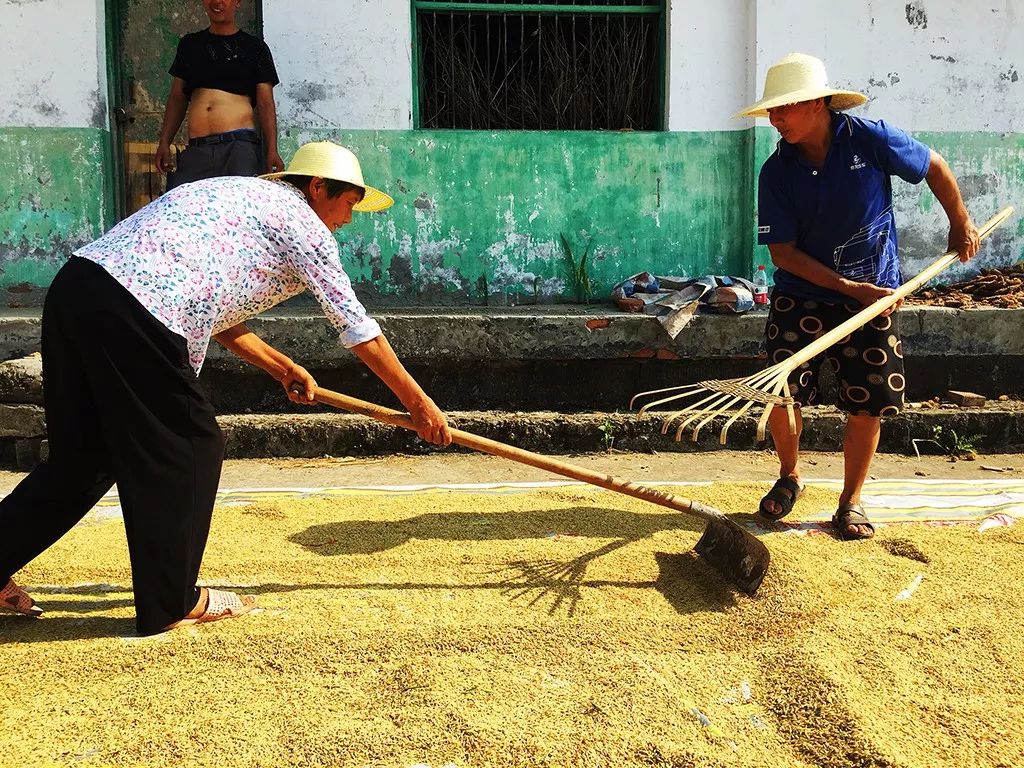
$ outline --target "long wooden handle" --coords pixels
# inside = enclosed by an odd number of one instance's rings
[[[681,496],[666,493],[615,477],[597,472],[450,427],[453,441],[462,446],[514,461],[676,510],[696,515],[705,519],[724,519],[724,515],[718,510]],[[315,398],[317,402],[371,417],[382,422],[414,431],[415,427],[408,414],[322,388],[315,387]]]
[[[805,348],[785,360],[783,364],[787,370],[791,370],[812,359],[852,332],[861,327],[901,300],[921,287],[958,258],[958,251],[950,250],[915,277],[901,286],[892,294],[882,298],[862,310]],[[1013,214],[1014,208],[1009,205],[986,222],[979,231],[979,236],[982,240],[987,237]]]

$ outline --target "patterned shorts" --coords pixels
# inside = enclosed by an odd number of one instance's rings
[[[905,381],[902,346],[898,321],[895,313],[886,317],[879,317],[842,339],[819,355],[795,370],[789,380],[790,395],[801,405],[812,405],[820,402],[819,374],[822,363],[827,359],[839,382],[838,408],[852,415],[875,416],[893,416],[899,412],[903,404]],[[765,333],[769,361],[773,364],[783,361],[842,323],[858,311],[860,307],[805,300],[773,292],[770,312]]]

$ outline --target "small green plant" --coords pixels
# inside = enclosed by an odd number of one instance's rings
[[[963,459],[972,460],[977,457],[976,443],[983,435],[962,436],[952,429],[946,430],[940,425],[933,427],[931,438],[923,438],[911,439],[917,457],[920,458],[919,443],[930,443],[938,447],[942,452],[953,460]]]
[[[592,287],[589,272],[589,261],[592,239],[588,240],[582,254],[577,258],[574,250],[565,234],[561,232],[560,239],[568,280],[578,301],[589,303],[592,295]]]
[[[604,423],[597,428],[603,434],[604,446],[606,452],[611,452],[613,448],[615,440],[616,424],[612,421],[611,416],[606,416]]]

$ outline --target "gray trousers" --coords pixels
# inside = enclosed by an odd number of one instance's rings
[[[262,145],[255,130],[244,129],[190,140],[188,147],[177,156],[176,170],[168,173],[167,186],[169,190],[186,183],[218,176],[255,176],[264,172]]]

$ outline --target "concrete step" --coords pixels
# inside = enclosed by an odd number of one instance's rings
[[[761,340],[765,319],[764,312],[737,316],[699,315],[674,339],[670,339],[655,317],[622,313],[606,305],[578,306],[541,305],[511,308],[479,308],[386,309],[375,314],[403,362],[442,408],[459,410],[592,411],[623,409],[636,392],[711,379],[733,378],[754,373],[766,366]],[[898,312],[904,335],[909,400],[925,400],[950,390],[971,390],[991,399],[1003,394],[1024,396],[1024,310],[913,307]],[[386,390],[353,355],[339,346],[336,333],[316,307],[283,305],[247,323],[255,332],[312,371],[321,385],[370,400],[387,401]],[[283,412],[288,404],[268,376],[213,344],[201,377],[219,413]],[[0,311],[0,359],[10,359],[38,349],[39,317],[29,312]]]
[[[653,317],[620,313],[605,305],[496,308],[385,309],[375,314],[402,359],[435,401],[466,429],[539,452],[601,451],[609,434],[622,450],[717,450],[715,425],[708,425],[697,445],[660,436],[655,422],[639,423],[632,414],[605,414],[616,409],[626,411],[632,395],[645,390],[754,373],[766,366],[761,343],[765,314],[737,316],[699,315],[673,340]],[[884,424],[881,451],[912,453],[912,440],[932,438],[935,427],[972,438],[976,449],[992,453],[1023,450],[1020,401],[1024,388],[1024,310],[964,310],[918,307],[901,309],[910,401],[921,401],[955,390],[970,390],[991,399],[988,408],[908,412]],[[409,435],[358,417],[308,411],[289,404],[274,381],[213,343],[202,376],[227,433],[229,457],[264,457],[383,454],[431,450]],[[39,406],[42,396],[39,359],[23,357],[39,349],[39,310],[0,310],[0,369],[0,463],[28,465],[39,458],[45,428]],[[322,386],[383,404],[393,404],[393,397],[352,354],[340,347],[334,330],[316,307],[289,303],[252,320],[248,325],[266,340],[309,368]],[[833,451],[841,449],[841,416],[831,409],[807,409],[803,444],[806,449]],[[730,447],[748,449],[754,446],[755,421],[743,418],[731,428]],[[1001,394],[1016,398],[1006,405],[991,402]],[[828,369],[825,365],[822,388],[827,389]]]
[[[661,421],[658,414],[642,419],[631,413],[486,412],[462,411],[448,413],[452,424],[466,431],[535,452],[553,454],[602,452],[611,449],[642,452],[701,452],[732,449],[741,450],[770,447],[770,442],[756,443],[756,418],[743,416],[730,429],[727,447],[719,445],[720,420],[705,426],[695,444],[687,433],[680,442],[660,433]],[[226,458],[303,458],[426,453],[441,450],[419,440],[414,434],[361,416],[332,412],[228,415],[218,418],[226,437]],[[941,447],[926,440],[937,438],[948,446],[953,432],[968,446],[983,454],[1024,452],[1024,402],[1015,401],[979,408],[909,409],[895,418],[884,420],[879,452],[913,455],[915,438],[922,454],[944,454]],[[830,406],[805,408],[801,448],[811,451],[841,452],[842,446],[843,415]],[[45,441],[38,437],[0,440],[0,464],[27,469],[46,454]]]
[[[448,413],[452,424],[466,431],[540,453],[599,452],[611,447],[629,451],[689,452],[723,449],[718,440],[722,419],[703,428],[695,444],[688,433],[679,441],[660,433],[661,420],[656,415],[642,419],[631,413],[483,412],[462,411]],[[318,413],[297,416],[273,414],[224,416],[219,420],[226,434],[228,457],[237,458],[385,455],[391,453],[421,453],[437,450],[407,431],[385,425],[365,417],[347,414]],[[953,431],[981,453],[1006,453],[1024,451],[1024,407],[967,409],[911,410],[884,422],[879,451],[913,454],[913,439],[932,439],[938,426],[947,437]],[[801,444],[806,450],[842,451],[843,415],[830,406],[805,409]],[[756,447],[756,418],[742,417],[730,428],[727,448],[748,450]],[[941,452],[937,445],[920,443],[921,453]]]

